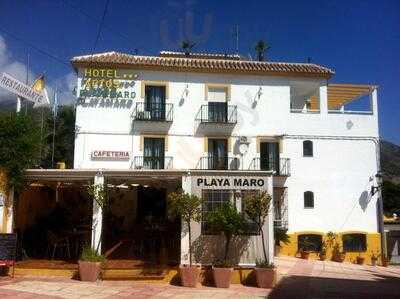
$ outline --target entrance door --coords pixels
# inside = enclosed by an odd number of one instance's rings
[[[164,169],[164,160],[165,142],[164,138],[144,138],[144,159],[143,164],[145,168],[152,169]]]
[[[279,143],[277,142],[261,142],[260,145],[260,170],[272,170],[276,171],[277,174],[279,174]]]
[[[220,170],[224,170],[228,169],[228,164],[227,143],[227,139],[208,139],[208,169]]]
[[[145,111],[148,111],[150,114],[150,120],[165,120],[165,86],[146,86],[145,89]]]

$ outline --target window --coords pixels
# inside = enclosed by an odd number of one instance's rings
[[[228,168],[228,154],[227,150],[228,146],[228,142],[227,139],[208,139],[208,169],[219,170],[227,170]]]
[[[357,252],[366,251],[367,248],[366,243],[366,235],[364,234],[346,234],[342,236],[343,247],[343,251],[348,252],[352,252],[350,251]]]
[[[260,142],[260,169],[263,170],[271,170],[276,171],[277,174],[279,174],[279,142]]]
[[[244,212],[245,204],[242,200],[245,192],[258,192],[254,190],[239,191],[235,190],[202,190],[202,213],[203,217],[202,222],[202,234],[211,235],[217,233],[212,231],[208,228],[206,219],[205,218],[206,214],[215,210],[219,208],[226,202],[231,202],[235,203],[235,207],[240,211],[238,212]],[[245,235],[258,235],[259,233],[257,225],[252,221],[250,219],[246,219]]]
[[[145,85],[145,114],[146,112],[145,118],[151,120],[165,120],[166,104],[165,105],[166,90],[166,86],[161,86]]]
[[[298,251],[320,251],[322,246],[322,235],[314,234],[304,234],[298,236]]]
[[[305,191],[307,192],[304,192],[304,208],[314,208],[314,196],[313,192],[309,191]]]
[[[225,86],[207,86],[207,90],[208,110],[208,120],[211,122],[227,122],[228,112],[227,100],[228,98],[228,88]]]
[[[202,213],[203,217],[202,222],[202,233],[205,234],[213,234],[213,233],[209,228],[207,224],[207,222],[205,218],[208,212],[211,212],[220,208],[225,202],[229,202],[231,199],[232,192],[229,190],[203,190],[202,193]]]
[[[144,138],[144,149],[143,166],[148,169],[164,169],[165,142],[164,138]]]
[[[309,140],[305,140],[304,142],[303,140],[303,156],[306,157],[312,157],[313,155],[313,142]]]

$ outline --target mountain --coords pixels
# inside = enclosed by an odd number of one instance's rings
[[[385,180],[389,180],[396,183],[400,183],[400,146],[387,141],[381,140],[381,167]]]

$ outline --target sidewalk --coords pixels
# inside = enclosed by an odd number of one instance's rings
[[[56,278],[19,277],[14,279],[8,278],[0,278],[0,298],[212,298],[323,298],[400,298],[400,267],[392,267],[388,268],[356,265],[345,263],[341,264],[328,261],[307,261],[290,257],[279,257],[276,262],[278,269],[279,283],[276,288],[272,290],[236,285],[232,285],[230,289],[219,289],[211,287],[187,288],[163,284],[145,283],[126,281],[102,281],[95,283],[87,283],[71,280]]]

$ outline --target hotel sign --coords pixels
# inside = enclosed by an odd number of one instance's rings
[[[237,176],[221,177],[217,176],[213,177],[214,176],[206,176],[202,177],[196,177],[194,182],[198,188],[205,189],[263,189],[267,188],[267,177],[259,177]]]
[[[136,97],[135,87],[138,76],[134,71],[127,69],[90,68],[87,68],[82,71],[82,77],[79,88],[77,105],[93,107],[131,108],[132,102]]]
[[[91,154],[91,158],[94,160],[129,160],[130,157],[130,153],[127,151],[115,151],[97,150],[93,150]]]

